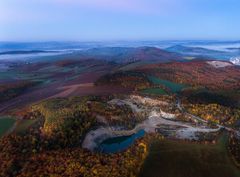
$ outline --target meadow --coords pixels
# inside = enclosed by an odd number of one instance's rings
[[[0,137],[2,136],[14,125],[15,121],[13,118],[7,117],[0,117]]]
[[[236,177],[240,176],[240,172],[238,170],[234,165],[228,154],[226,146],[228,136],[224,133],[219,139],[216,144],[203,144],[171,140],[157,140],[152,143],[149,154],[146,159],[140,173],[139,177],[165,176],[163,177],[200,177],[204,176],[209,177]]]
[[[166,91],[160,88],[148,88],[150,89],[145,89],[141,91],[141,93],[153,95],[165,95],[168,93]]]
[[[180,92],[183,88],[188,87],[185,85],[176,83],[166,80],[161,79],[153,76],[150,76],[148,77],[151,82],[156,85],[162,85],[169,89],[171,92],[176,93]]]
[[[37,121],[37,119],[32,119],[34,120],[28,119],[23,119],[25,120],[20,120],[18,121],[15,129],[14,128],[14,133],[20,134],[21,132],[22,134],[27,132],[28,129],[34,125]]]

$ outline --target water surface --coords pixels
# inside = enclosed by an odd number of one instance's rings
[[[113,153],[120,152],[125,150],[129,147],[139,138],[143,137],[145,133],[145,131],[143,130],[141,130],[136,133],[132,135],[128,136],[122,136],[118,137],[110,138],[104,141],[99,145],[98,150],[99,151],[105,153]]]

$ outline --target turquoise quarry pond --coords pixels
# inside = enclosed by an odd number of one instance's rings
[[[104,153],[113,153],[120,152],[125,150],[133,144],[135,140],[144,136],[145,132],[144,130],[141,130],[136,133],[132,135],[128,136],[123,136],[112,138],[107,139],[100,144],[98,148],[98,151]]]

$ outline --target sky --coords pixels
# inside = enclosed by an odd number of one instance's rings
[[[240,9],[240,0],[0,0],[0,41],[103,41],[126,40],[221,40],[240,40]]]

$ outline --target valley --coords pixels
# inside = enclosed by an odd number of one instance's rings
[[[200,48],[191,48],[196,55],[189,52],[190,48],[176,47],[163,49],[153,47],[104,47],[92,48],[54,56],[50,56],[26,61],[22,60],[0,61],[0,162],[0,176],[39,176],[100,176],[153,176],[161,173],[163,177],[182,176],[239,177],[240,151],[239,147],[240,139],[240,67],[226,60],[220,60],[209,58],[224,53]],[[210,53],[207,58],[202,52]],[[29,50],[29,53],[42,51]],[[186,53],[192,60],[186,59]],[[24,51],[27,56],[28,51]]]

